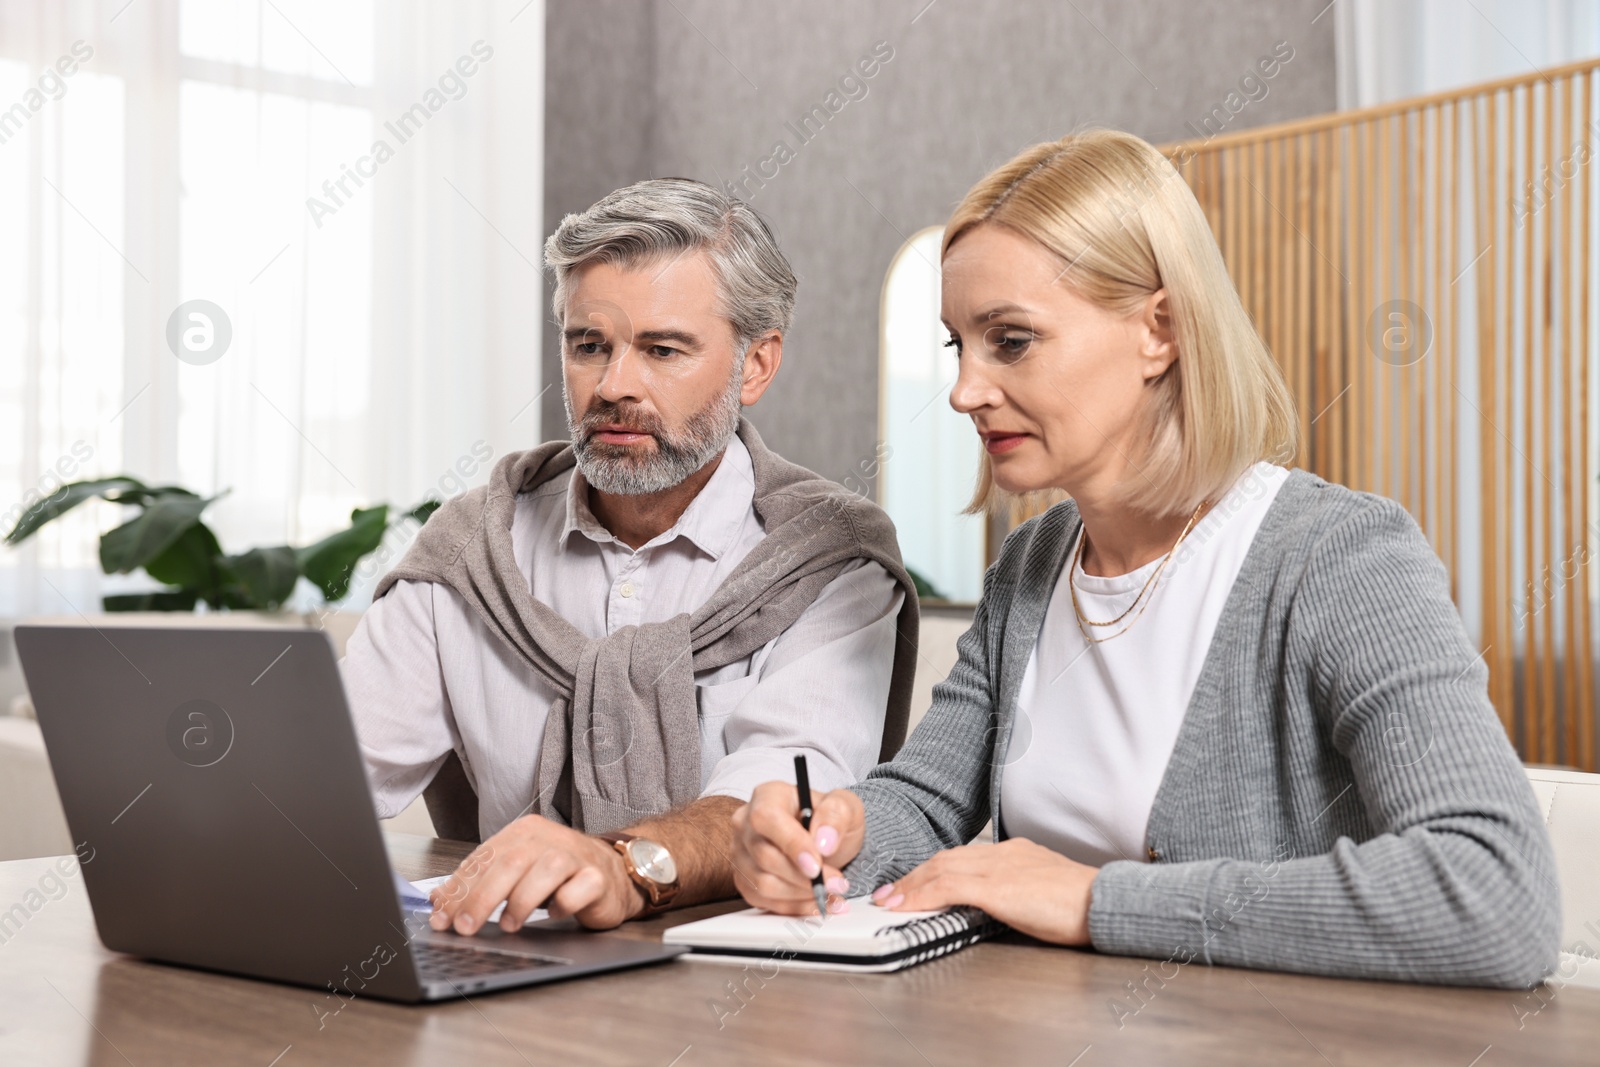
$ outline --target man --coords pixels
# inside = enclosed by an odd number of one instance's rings
[[[772,385],[792,316],[796,280],[767,228],[747,206],[699,182],[668,178],[634,184],[565,219],[546,245],[562,339],[563,386],[571,439],[502,458],[485,487],[460,495],[431,517],[401,564],[382,581],[342,665],[378,811],[391,818],[424,790],[440,833],[484,842],[434,897],[433,927],[472,934],[503,901],[502,927],[514,930],[538,906],[598,929],[665,908],[737,895],[730,857],[731,814],[760,782],[793,775],[793,755],[803,753],[818,792],[852,783],[903,740],[915,651],[917,604],[888,519],[876,506],[772,454],[740,414]]]

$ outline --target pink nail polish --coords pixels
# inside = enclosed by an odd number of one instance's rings
[[[808,852],[801,854],[799,858],[799,866],[803,874],[808,878],[815,878],[820,872],[821,868],[817,857]]]
[[[822,826],[815,831],[815,839],[819,850],[823,856],[831,856],[837,848],[839,841],[839,835],[837,830],[830,826]]]
[[[905,898],[902,893],[896,893],[881,902],[881,906],[885,908],[891,909],[895,908],[904,903]]]
[[[841,899],[837,899],[829,903],[829,912],[833,914],[841,914],[846,913],[849,909],[849,903]]]
[[[872,894],[872,899],[876,902],[882,902],[885,898],[892,893],[894,888],[893,883],[887,883],[875,889]]]
[[[828,891],[835,894],[842,896],[846,895],[849,890],[849,881],[841,876],[835,876],[828,879],[825,884]]]

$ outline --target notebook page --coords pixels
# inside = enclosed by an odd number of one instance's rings
[[[868,895],[850,899],[848,912],[839,915],[800,917],[778,915],[752,908],[670,928],[662,935],[665,943],[711,948],[729,948],[761,951],[873,956],[890,951],[896,946],[889,937],[877,937],[879,931],[939,915],[943,911],[896,911],[878,907]]]

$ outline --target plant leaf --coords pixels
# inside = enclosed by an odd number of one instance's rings
[[[441,506],[442,501],[435,499],[425,500],[405,513],[405,517],[413,518],[420,524],[425,524],[430,516]]]
[[[217,594],[221,581],[218,566],[222,554],[217,538],[203,521],[195,520],[163,551],[143,564],[145,571],[159,582],[194,592],[213,606],[220,606]]]
[[[159,591],[131,594],[109,595],[102,598],[103,609],[108,612],[147,611],[193,611],[198,598],[193,590]]]
[[[175,494],[153,498],[145,506],[141,514],[128,522],[102,535],[100,541],[100,557],[104,573],[128,573],[143,566],[160,556],[192,526],[198,522],[199,515],[210,501],[195,496],[180,496]]]
[[[64,514],[87,500],[116,491],[148,491],[143,484],[127,475],[110,478],[70,483],[23,512],[13,529],[5,536],[4,543],[11,545],[20,544],[45,524]]]
[[[928,580],[912,568],[906,567],[907,573],[911,578],[919,599],[947,599]]]
[[[347,595],[355,568],[360,559],[378,547],[386,530],[388,508],[387,504],[365,509],[357,508],[351,512],[351,527],[336,532],[312,545],[295,550],[301,572],[320,589],[326,601],[330,603],[343,599]]]
[[[178,486],[162,486],[154,487],[139,485],[114,491],[108,491],[105,495],[105,499],[113,503],[128,505],[146,505],[153,500],[165,497],[182,497],[195,498],[199,495]]]
[[[294,550],[288,546],[257,547],[227,559],[228,566],[242,588],[251,608],[262,610],[276,609],[290,596],[300,575],[300,567]]]

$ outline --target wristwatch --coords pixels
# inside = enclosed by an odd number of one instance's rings
[[[626,833],[609,832],[595,835],[611,843],[621,855],[628,875],[645,896],[646,906],[640,917],[648,917],[668,908],[680,891],[681,887],[675,862],[667,848],[658,842]]]

